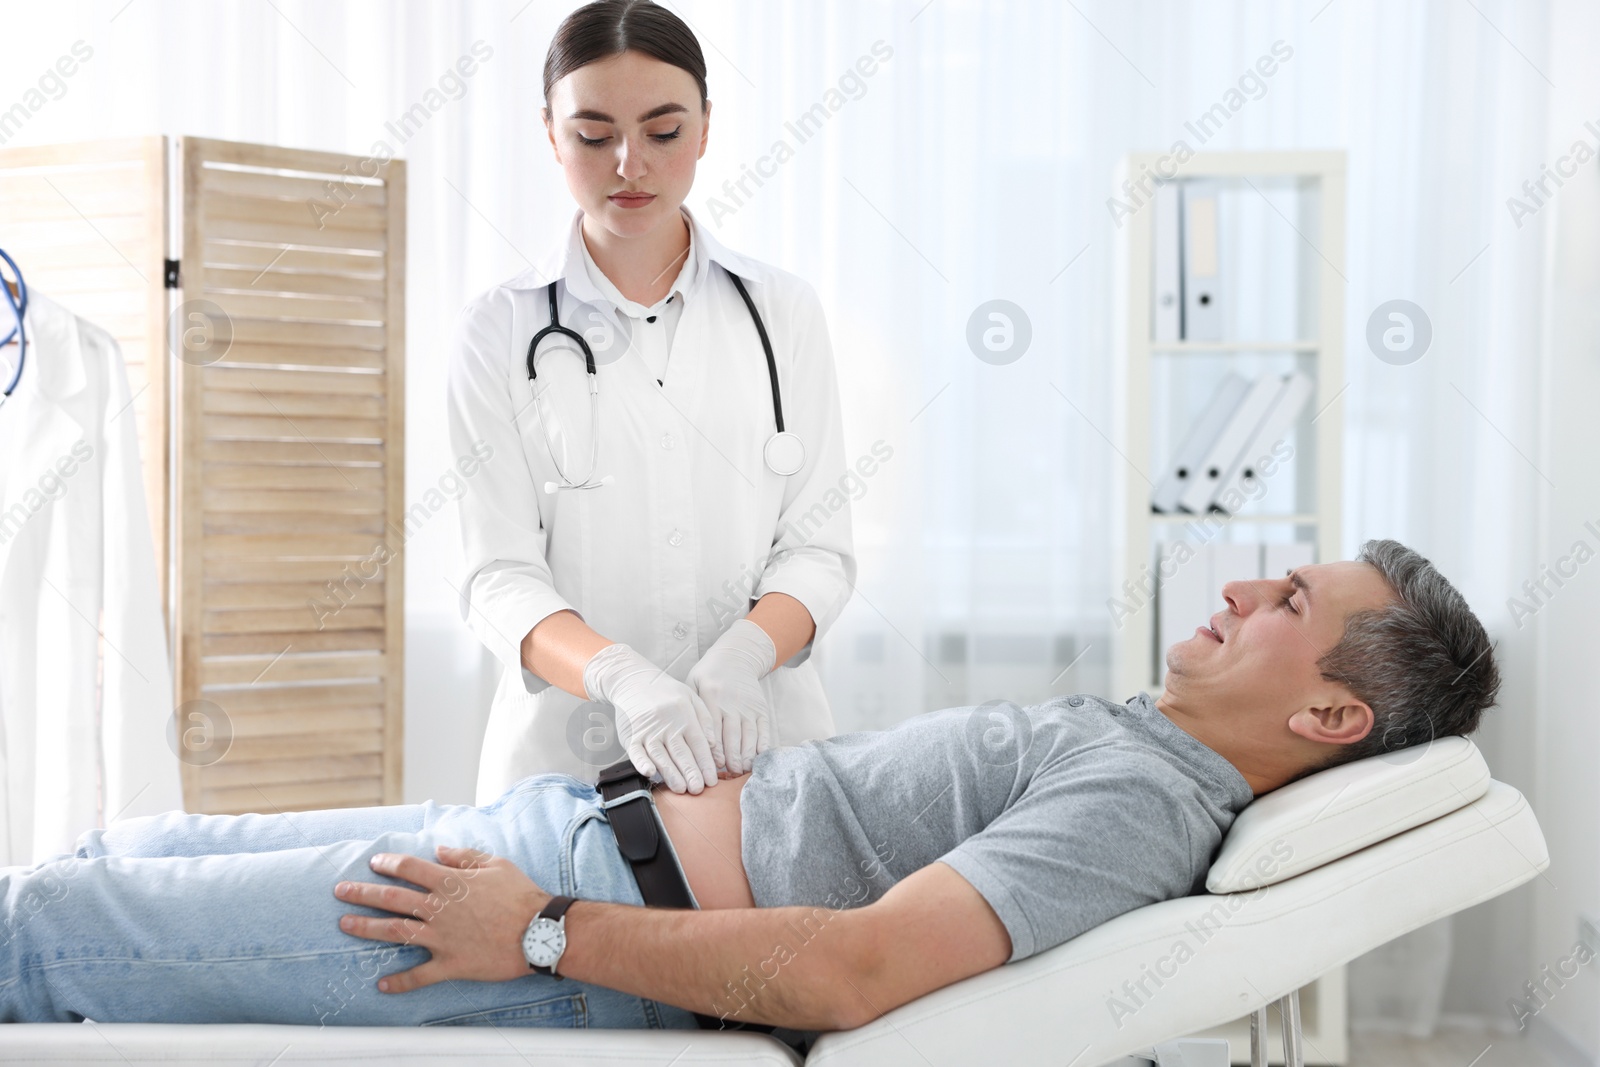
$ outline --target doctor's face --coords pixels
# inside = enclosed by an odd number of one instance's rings
[[[546,121],[548,135],[571,192],[585,214],[621,237],[640,237],[668,220],[681,226],[679,208],[692,187],[697,161],[706,151],[710,102],[703,112],[696,82],[687,71],[633,50],[585,65],[564,77],[552,87]],[[645,193],[650,199],[619,195]]]
[[[1167,692],[1174,698],[1228,709],[1241,726],[1256,714],[1275,717],[1285,710],[1339,706],[1356,700],[1341,682],[1323,678],[1317,661],[1342,639],[1347,618],[1357,611],[1381,607],[1395,598],[1379,571],[1372,564],[1347,561],[1296,568],[1289,577],[1228,581],[1221,590],[1227,607],[1207,619],[1196,620],[1200,627],[1194,635],[1167,648]]]

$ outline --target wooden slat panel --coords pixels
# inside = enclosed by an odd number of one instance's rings
[[[343,574],[345,567],[362,574],[371,573],[372,577],[364,580],[381,584],[385,581],[386,570],[380,557],[376,562],[320,559],[314,560],[290,560],[281,558],[245,561],[209,561],[204,569],[204,579],[208,587],[231,583],[292,582],[321,583],[334,574]]]
[[[245,391],[224,391],[207,389],[203,402],[205,413],[280,416],[286,417],[309,416],[341,418],[381,419],[386,412],[385,397],[379,396],[301,392],[271,393],[257,390]]]
[[[70,218],[55,218],[33,219],[8,217],[6,221],[6,248],[46,246],[60,242],[77,243],[89,246],[108,243],[128,259],[133,259],[138,249],[148,238],[147,221],[140,215],[115,215],[86,218],[74,211]]]
[[[367,547],[362,556],[372,556],[374,547],[382,540],[384,516],[376,512],[370,514],[348,513],[343,514],[243,512],[205,512],[202,530],[206,535],[253,536],[278,535],[287,542],[303,535],[365,535]]]
[[[325,197],[297,201],[209,192],[202,196],[201,208],[208,223],[214,225],[224,221],[271,225],[290,230],[307,230],[322,234],[328,230],[355,231],[369,235],[363,240],[381,236],[388,220],[385,206],[360,199],[337,202]],[[373,246],[360,244],[352,247],[368,248]]]
[[[200,788],[201,803],[207,811],[235,814],[324,809],[341,807],[376,806],[384,803],[382,779],[372,778],[297,784],[275,784],[220,789]]]
[[[226,708],[234,727],[234,748],[222,763],[192,771],[188,782],[208,810],[258,810],[263,791],[280,807],[397,802],[401,794],[404,583],[398,553],[404,522],[404,163],[385,164],[380,183],[333,196],[359,159],[328,154],[185,138],[184,290],[218,304],[229,317],[233,341],[219,363],[181,366],[184,472],[181,510],[185,597],[178,638],[182,686]]]
[[[15,169],[28,168],[46,168],[48,173],[79,169],[92,164],[102,164],[113,167],[126,165],[128,160],[136,158],[151,138],[139,137],[101,139],[78,143],[45,145],[4,149],[6,167]]]
[[[315,297],[262,292],[238,293],[208,289],[205,295],[233,318],[281,318],[287,320],[316,320],[320,321],[382,323],[385,303],[353,297]]]
[[[287,536],[279,534],[207,535],[200,544],[204,560],[259,560],[285,558],[348,559],[364,559],[372,555],[373,539],[370,534],[320,534],[301,536]],[[200,580],[198,559],[194,579],[198,588]],[[196,508],[195,515],[197,526],[202,513]]]
[[[302,439],[294,441],[244,441],[214,440],[207,443],[205,459],[220,463],[307,465],[362,465],[377,467],[384,463],[384,445],[376,443],[348,442],[320,442],[313,444]]]
[[[259,272],[266,270],[297,271],[382,280],[385,265],[382,253],[331,248],[285,248],[280,245],[207,240],[202,245],[203,262],[209,267],[214,266]]]
[[[208,292],[239,291],[258,293],[286,292],[323,296],[343,296],[371,299],[382,299],[384,295],[383,278],[321,273],[296,272],[286,269],[282,259],[266,270],[207,266]]]
[[[296,176],[255,171],[239,171],[220,168],[207,168],[206,187],[215,192],[244,197],[261,197],[303,202],[314,199],[326,199],[328,179]],[[386,185],[381,182],[361,184],[361,178],[351,179],[346,176],[336,180],[349,183],[352,189],[360,188],[355,197],[362,202],[384,205],[387,199]]]
[[[206,658],[242,655],[275,655],[283,651],[303,652],[382,650],[386,647],[386,633],[380,629],[367,630],[283,631],[269,633],[203,634],[202,652]]]
[[[381,729],[383,722],[382,706],[318,708],[303,710],[278,710],[247,713],[236,711],[225,702],[218,702],[230,718],[234,738],[253,738],[325,732],[344,732]]]
[[[222,489],[326,489],[330,490],[363,489],[381,490],[385,484],[385,472],[381,466],[356,466],[325,464],[227,464],[207,463],[204,475],[212,492]]]
[[[290,633],[302,631],[320,621],[325,630],[348,630],[380,628],[386,624],[383,608],[352,606],[315,619],[307,608],[271,610],[205,611],[202,623],[205,632],[214,634],[243,633]]]
[[[211,238],[221,241],[241,241],[265,244],[280,248],[291,247],[332,248],[342,250],[383,251],[387,242],[383,233],[349,229],[317,229],[312,225],[255,222],[226,217],[207,217],[204,221]]]
[[[65,306],[76,306],[84,295],[112,291],[136,284],[143,285],[135,268],[108,247],[110,262],[89,263],[78,260],[52,265],[44,261],[39,254],[30,253],[29,265],[23,269],[30,286],[48,292]],[[144,345],[144,335],[127,338],[124,343]]]
[[[381,515],[384,498],[382,490],[263,490],[219,489],[209,490],[203,505],[208,512],[307,512],[330,517],[344,514]],[[288,471],[300,468],[280,468]],[[369,528],[363,524],[358,530]]]
[[[210,391],[264,392],[270,394],[304,392],[308,393],[362,396],[382,396],[386,394],[387,378],[384,374],[342,369],[318,370],[282,370],[215,364],[206,369],[205,388]]]
[[[376,779],[382,774],[381,756],[377,754],[355,755],[336,755],[294,759],[238,761],[231,750],[225,758],[207,766],[203,772],[204,787],[213,790],[257,784],[301,784],[326,780],[357,779]]]
[[[202,695],[220,705],[237,721],[241,716],[267,714],[287,716],[321,711],[345,709],[363,710],[380,704],[383,697],[383,683],[359,682],[346,684],[300,685],[287,686],[262,683],[234,688],[207,688]]]
[[[235,737],[224,761],[239,760],[242,764],[283,759],[308,759],[335,753],[346,755],[381,754],[385,751],[382,731],[366,731],[340,732],[330,731],[307,735],[278,735],[242,738]]]
[[[381,419],[346,419],[309,416],[291,419],[281,415],[263,416],[203,416],[202,421],[206,438],[272,438],[293,440],[340,441],[360,440],[378,441],[383,439],[387,424]],[[201,410],[198,400],[194,410]]]
[[[239,318],[232,322],[234,344],[261,344],[298,345],[314,347],[347,347],[381,349],[385,346],[384,330],[382,326],[335,323],[302,322],[246,318]]]
[[[79,220],[83,214],[93,218],[115,215],[141,217],[146,206],[141,176],[132,166],[52,174],[0,173],[0,201],[6,204],[9,217],[25,217],[35,220]]]
[[[342,606],[381,607],[384,599],[384,584],[357,579],[353,582],[334,572],[321,582],[243,583],[208,584],[206,592],[207,605],[217,610],[303,608],[315,619],[322,612]],[[319,610],[313,610],[309,605],[314,601]],[[333,591],[328,588],[329,581],[334,585]]]
[[[211,658],[203,666],[203,683],[208,687],[223,685],[253,684],[262,681],[274,684],[306,681],[374,677],[382,676],[385,658],[377,652],[358,652],[323,654],[298,654],[291,652],[286,654]]]
[[[298,367],[381,369],[388,365],[389,359],[384,350],[288,343],[282,344],[255,344],[242,341],[236,336],[225,356],[214,368],[221,368],[231,365],[289,365]]]
[[[22,264],[13,249],[26,249],[27,261],[23,271],[30,285],[38,284],[41,290],[57,288],[49,284],[50,277],[71,272],[80,266],[118,274],[125,272],[126,276],[120,284],[149,284],[151,276],[144,264],[149,257],[146,245],[112,245],[87,228],[64,232],[58,231],[45,243],[30,247],[18,240],[8,227],[5,248]]]

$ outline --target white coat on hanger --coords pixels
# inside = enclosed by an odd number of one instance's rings
[[[115,819],[182,808],[178,758],[165,737],[172,712],[171,671],[137,444],[136,418],[120,348],[112,336],[30,288],[27,313],[28,359],[16,391],[0,413],[0,619],[0,864],[32,864],[72,850],[79,833]]]

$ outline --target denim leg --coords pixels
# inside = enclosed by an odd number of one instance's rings
[[[181,857],[105,856],[60,859],[30,867],[0,868],[0,1021],[253,1022],[316,1025],[493,1025],[626,1028],[694,1028],[693,1016],[682,1010],[609,989],[532,974],[507,982],[452,981],[401,994],[378,993],[375,979],[425,962],[429,953],[419,946],[370,941],[340,931],[337,920],[345,913],[386,914],[335,899],[332,887],[342,879],[406,884],[371,871],[368,860],[378,852],[408,853],[434,861],[436,844],[475,845],[511,859],[544,889],[589,899],[641,904],[627,865],[617,851],[593,787],[564,775],[527,779],[499,805],[446,807],[431,826],[270,852]]]
[[[194,856],[266,852],[323,845],[345,840],[370,840],[383,832],[404,831],[417,832],[435,825],[441,818],[459,815],[454,809],[496,812],[534,782],[531,777],[519,781],[493,802],[478,809],[468,805],[440,805],[430,800],[420,804],[375,806],[307,811],[223,815],[193,814],[177,811],[120,820],[108,827],[91,829],[78,836],[74,855],[82,859],[103,856],[148,857]]]

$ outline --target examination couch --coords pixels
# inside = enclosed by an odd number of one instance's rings
[[[1296,991],[1320,975],[1409,931],[1501,894],[1535,878],[1550,862],[1541,830],[1523,795],[1491,777],[1478,748],[1467,738],[1448,737],[1419,749],[1361,760],[1309,776],[1257,799],[1236,819],[1209,872],[1206,893],[1158,903],[1118,917],[1057,948],[935,991],[853,1031],[823,1034],[803,1062],[821,1067],[939,1067],[975,1064],[1047,1064],[1067,1067],[1218,1062],[1219,1047],[1193,1043],[1187,1062],[1177,1039],[1281,1003],[1287,1064],[1300,1060]],[[764,1035],[738,1033],[314,1027],[248,1025],[24,1024],[0,1028],[0,1062],[60,1065],[165,1063],[480,1065],[484,1067],[609,1067],[762,1064],[791,1067],[803,1061],[787,1047]],[[1145,977],[1138,1004],[1112,994]],[[1245,1063],[1250,1050],[1233,1049],[1232,1059]]]

